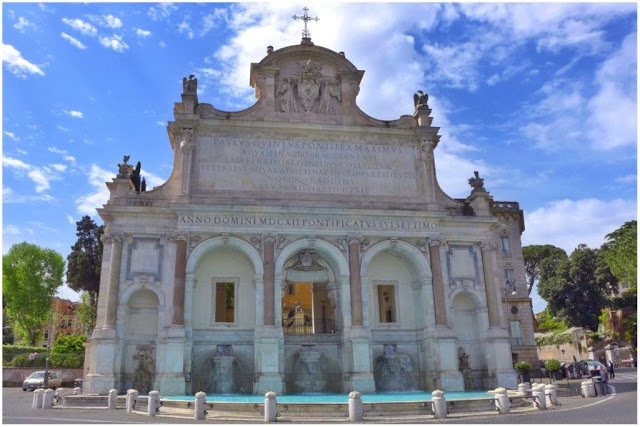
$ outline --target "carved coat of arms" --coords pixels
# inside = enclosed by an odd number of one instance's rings
[[[310,111],[315,101],[319,96],[321,84],[319,79],[321,75],[320,71],[322,66],[314,63],[309,59],[302,67],[301,72],[301,77],[298,82],[297,87],[298,96],[299,96],[302,104],[306,112]]]

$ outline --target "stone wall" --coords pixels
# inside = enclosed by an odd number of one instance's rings
[[[27,368],[13,367],[3,367],[3,386],[21,386],[25,378],[35,371],[44,370],[43,368],[25,367]],[[81,368],[74,369],[64,368],[52,368],[51,371],[60,371],[62,374],[63,386],[73,386],[73,383],[76,378],[83,378],[83,369]]]
[[[546,361],[551,359],[555,359],[561,362],[565,362],[569,363],[573,362],[573,355],[578,360],[587,360],[588,358],[587,349],[583,342],[580,346],[569,343],[562,344],[554,344],[538,347],[538,355],[540,359]],[[562,353],[563,349],[566,353]]]

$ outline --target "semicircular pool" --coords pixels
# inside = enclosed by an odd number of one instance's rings
[[[361,395],[364,403],[394,402],[419,402],[430,401],[432,396],[431,392],[415,391],[409,392],[379,393]],[[284,394],[277,397],[278,403],[347,403],[349,394],[325,393],[309,394]],[[219,402],[223,403],[227,402],[240,403],[264,403],[264,395],[234,394],[209,394],[206,400],[208,402]],[[445,397],[447,401],[481,399],[491,398],[494,396],[485,391],[474,391],[470,392],[445,392]],[[173,400],[194,401],[195,395],[185,396],[161,396],[166,400]]]

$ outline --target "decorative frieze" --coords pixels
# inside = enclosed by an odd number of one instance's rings
[[[110,233],[106,233],[101,236],[101,241],[104,243],[123,243],[127,237],[125,233],[117,232],[112,232]]]

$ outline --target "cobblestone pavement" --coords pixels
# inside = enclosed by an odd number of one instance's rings
[[[561,406],[544,411],[532,411],[506,415],[485,414],[462,418],[455,417],[440,421],[436,421],[432,419],[403,417],[402,419],[368,419],[367,423],[425,423],[506,424],[589,424],[612,423],[637,424],[637,370],[620,370],[610,383],[616,390],[616,394],[601,398],[561,397]],[[104,409],[66,409],[58,408],[36,411],[31,409],[32,392],[23,392],[21,388],[3,388],[3,423],[20,424],[98,424],[161,423],[184,424],[222,422],[212,420],[200,421],[184,418],[155,417],[151,418],[137,414],[126,414],[124,410],[108,411]],[[296,422],[296,420],[278,420],[284,422]]]

